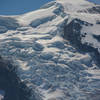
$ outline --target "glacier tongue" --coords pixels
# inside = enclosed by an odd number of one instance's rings
[[[5,57],[10,57],[14,60],[14,64],[18,66],[17,73],[20,79],[31,89],[36,91],[36,96],[37,100],[99,100],[100,96],[100,68],[98,62],[100,50],[99,52],[100,45],[99,47],[100,33],[100,22],[99,13],[92,14],[86,9],[97,6],[84,0],[77,0],[77,2],[74,0],[56,0],[44,6],[40,9],[36,11],[21,15],[8,17],[2,16],[0,18],[0,54]],[[84,43],[86,48],[84,50]],[[86,10],[87,12],[83,11]]]

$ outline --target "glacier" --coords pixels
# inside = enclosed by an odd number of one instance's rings
[[[100,100],[100,5],[95,4],[87,1],[88,0],[55,0],[43,6],[38,10],[34,11],[24,14],[20,15],[8,16],[1,15],[0,18],[0,55],[5,58],[10,58],[13,63],[17,68],[16,74],[17,74],[21,81],[25,83],[28,88],[32,90],[31,98],[29,97],[30,100],[34,100],[34,91],[36,100]]]

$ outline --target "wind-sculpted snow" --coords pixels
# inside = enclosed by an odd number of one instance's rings
[[[7,28],[4,26],[0,26],[0,33],[4,33],[7,32]]]
[[[48,4],[39,10],[22,15],[14,16],[12,20],[14,28],[15,24],[16,29],[10,29],[7,31],[5,31],[8,25],[1,24],[0,35],[0,54],[3,56],[7,56],[13,58],[14,64],[18,66],[17,73],[21,81],[23,81],[26,85],[28,87],[33,90],[33,94],[35,90],[37,100],[100,100],[100,64],[99,62],[100,58],[99,45],[100,31],[100,27],[99,20],[100,22],[99,14],[94,14],[84,11],[84,5],[86,9],[95,6],[95,5],[83,0],[78,0],[77,2],[61,0],[56,1]],[[17,28],[15,23],[19,23]],[[83,10],[83,12],[79,12],[79,10]],[[73,9],[69,9],[72,7],[73,5]],[[33,100],[33,97],[30,98]],[[68,9],[66,7],[70,7]],[[6,20],[4,16],[3,18]]]
[[[4,17],[0,16],[0,28],[1,26],[2,30],[4,30],[5,33],[6,31],[7,30],[14,30],[19,27],[19,25],[16,21],[15,19],[8,17]],[[3,32],[4,31],[2,31],[2,32]]]
[[[56,4],[56,1],[52,1],[42,6],[41,9],[45,9],[53,6]]]
[[[46,17],[45,17],[41,19],[37,19],[33,21],[30,25],[35,28],[36,27],[40,25],[41,24],[43,24],[49,21],[51,21],[57,17],[55,16],[48,16]]]

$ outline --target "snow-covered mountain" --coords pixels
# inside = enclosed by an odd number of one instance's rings
[[[35,92],[37,100],[100,100],[100,43],[100,6],[89,2],[85,0],[57,0],[49,3],[45,5],[38,10],[21,15],[15,16],[0,16],[0,56],[9,58],[13,59],[13,63],[17,66],[17,74],[23,83],[24,81],[28,88],[33,89],[31,90]],[[33,96],[31,96],[31,100],[33,100]]]

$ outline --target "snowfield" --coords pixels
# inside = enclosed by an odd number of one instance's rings
[[[100,62],[99,64],[100,58],[100,14],[97,9],[93,9],[93,7],[100,7],[100,5],[96,5],[85,0],[57,0],[49,3],[45,5],[38,10],[21,15],[13,16],[0,16],[0,55],[4,57],[8,57],[12,59],[15,65],[18,66],[17,73],[20,78],[30,89],[35,90],[37,100],[100,100]],[[33,100],[32,98],[31,96],[31,100]]]

